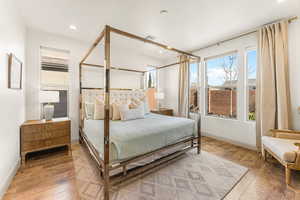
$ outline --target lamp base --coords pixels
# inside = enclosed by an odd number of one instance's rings
[[[52,120],[53,119],[54,111],[54,105],[52,105],[48,104],[44,106],[44,116],[46,121]]]

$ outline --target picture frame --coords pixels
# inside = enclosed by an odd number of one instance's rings
[[[8,88],[11,89],[22,89],[22,71],[23,63],[12,53],[11,52],[8,56]]]

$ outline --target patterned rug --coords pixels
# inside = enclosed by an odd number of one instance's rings
[[[174,162],[167,166],[124,186],[121,186],[111,193],[111,200],[200,200],[219,200],[224,198],[246,173],[248,169],[242,166],[220,158],[204,151],[202,151],[200,155],[197,155],[196,151],[191,151],[179,160]],[[99,199],[103,199],[103,184],[99,177],[98,170],[92,167],[94,165],[85,165],[84,162],[91,162],[90,159],[82,160],[77,156],[76,165],[76,180],[79,191],[80,198],[83,200]]]

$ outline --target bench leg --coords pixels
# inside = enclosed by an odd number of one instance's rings
[[[287,167],[285,167],[285,174],[286,178],[285,176],[286,182],[286,184],[289,185],[291,184],[291,169],[290,169]]]

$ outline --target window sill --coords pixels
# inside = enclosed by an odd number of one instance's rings
[[[206,115],[208,114],[204,115],[204,117],[209,118],[217,119],[222,120],[234,121],[238,121],[238,119],[236,118],[225,118],[211,115]]]
[[[252,124],[256,124],[256,121],[254,120],[245,120],[245,123]]]

